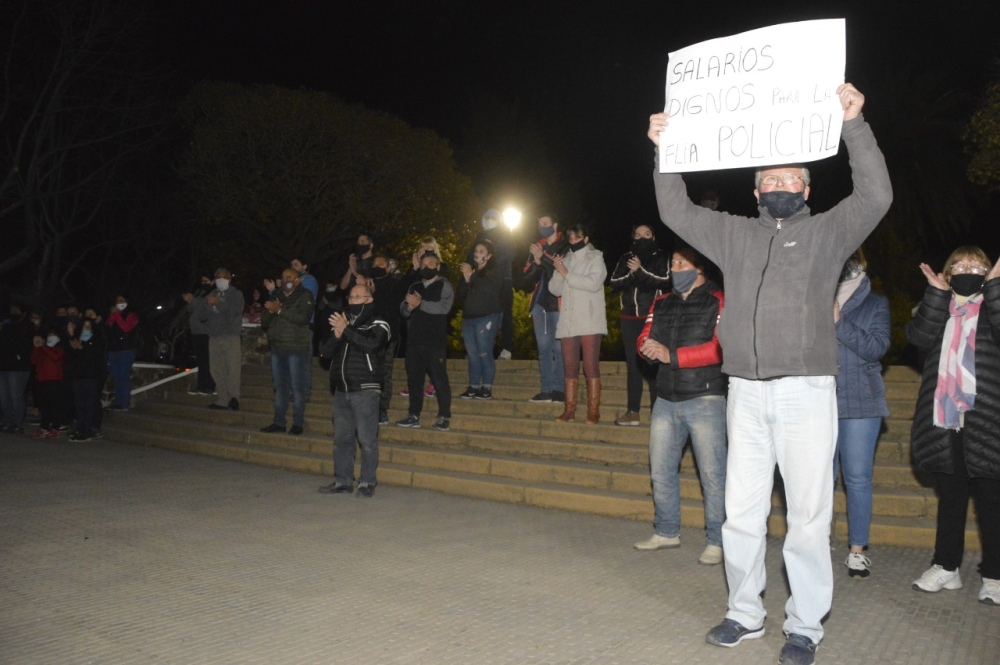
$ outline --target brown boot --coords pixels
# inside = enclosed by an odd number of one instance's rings
[[[594,425],[598,424],[600,417],[599,408],[601,400],[601,378],[591,379],[587,378],[587,413],[586,424]]]
[[[564,422],[575,420],[575,414],[578,401],[578,379],[564,379],[564,390],[565,394],[564,411],[556,420]]]

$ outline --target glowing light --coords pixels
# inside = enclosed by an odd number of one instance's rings
[[[522,219],[522,215],[521,211],[512,207],[504,210],[502,214],[504,222],[511,231],[518,227]]]

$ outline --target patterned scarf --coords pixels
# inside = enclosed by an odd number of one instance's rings
[[[974,408],[976,389],[975,361],[976,329],[983,296],[979,293],[960,305],[953,297],[949,305],[950,316],[945,327],[939,364],[933,419],[934,426],[957,430],[962,427],[962,414]]]

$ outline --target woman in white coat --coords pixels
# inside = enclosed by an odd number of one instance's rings
[[[599,408],[601,397],[600,362],[600,349],[603,336],[607,334],[605,296],[603,287],[607,272],[602,253],[589,244],[589,232],[583,225],[578,224],[569,227],[566,233],[570,251],[566,255],[554,258],[554,272],[549,287],[551,293],[561,298],[560,315],[556,330],[556,337],[561,342],[565,371],[564,386],[566,395],[564,412],[556,419],[565,422],[574,420],[578,397],[578,378],[581,355],[587,384],[587,424],[597,424],[599,420]]]

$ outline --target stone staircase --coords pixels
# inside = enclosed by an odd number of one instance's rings
[[[626,409],[624,363],[602,362],[603,391],[602,422],[599,426],[554,421],[563,405],[529,403],[528,399],[538,391],[537,363],[530,361],[499,361],[493,401],[454,399],[450,432],[432,430],[436,406],[435,398],[425,399],[421,430],[381,426],[379,477],[380,484],[413,487],[487,499],[651,521],[653,513],[648,467],[648,409],[644,406],[642,427],[615,427],[612,420]],[[129,413],[110,413],[103,424],[106,438],[114,442],[150,445],[328,476],[332,475],[332,428],[327,373],[314,366],[312,397],[307,407],[305,435],[264,434],[258,430],[272,421],[272,392],[269,365],[245,365],[240,412],[216,411],[205,408],[209,398],[186,395],[194,379],[179,379],[154,390]],[[936,503],[931,480],[914,474],[909,462],[909,429],[919,376],[910,368],[892,367],[884,374],[892,416],[885,423],[877,452],[871,543],[933,548]],[[704,524],[701,494],[690,448],[681,462],[682,522],[698,528]],[[780,481],[775,489],[768,533],[781,536],[786,531]],[[835,539],[847,541],[844,491],[838,486],[835,499]],[[460,359],[448,363],[455,395],[466,386],[466,363]],[[405,417],[408,399],[394,394],[389,422]],[[397,358],[394,379],[396,391],[406,384],[402,360]],[[971,551],[980,547],[974,523],[970,521],[966,544]],[[329,481],[317,477],[317,486]]]

